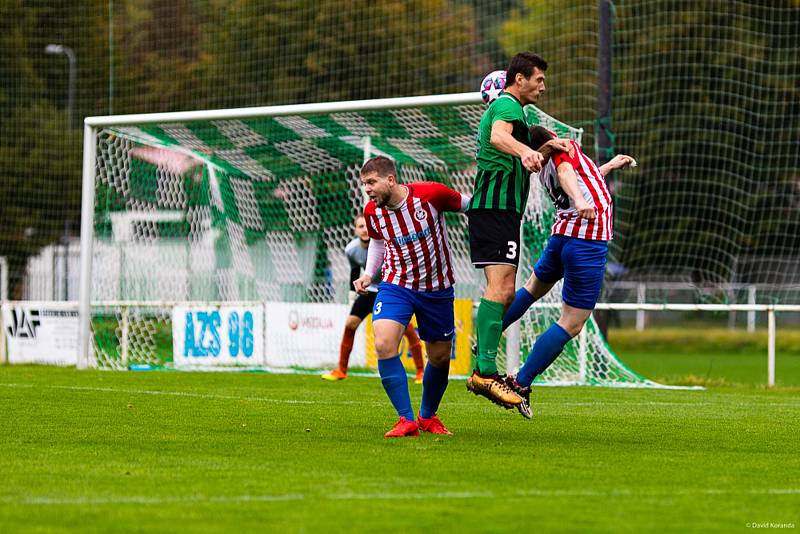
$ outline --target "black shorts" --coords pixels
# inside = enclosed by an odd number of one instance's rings
[[[479,268],[489,265],[511,265],[517,268],[519,261],[521,216],[516,211],[510,210],[476,209],[467,212],[469,227],[471,258],[472,264]]]
[[[368,292],[368,295],[358,295],[354,301],[350,311],[350,315],[356,316],[363,321],[372,311],[377,294],[377,292]]]

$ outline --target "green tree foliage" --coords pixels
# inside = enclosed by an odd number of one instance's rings
[[[539,106],[550,114],[572,125],[585,128],[584,143],[588,153],[593,153],[593,120],[596,115],[597,89],[598,10],[596,0],[527,0],[522,8],[514,11],[505,23],[500,34],[500,43],[509,58],[519,51],[535,52],[548,61],[545,95],[540,98]]]
[[[614,130],[618,133],[619,150],[640,154],[643,174],[627,181],[620,197],[621,237],[616,249],[619,259],[634,271],[673,273],[700,281],[781,282],[787,280],[785,272],[775,272],[775,261],[797,262],[800,251],[800,191],[798,181],[800,162],[795,148],[800,135],[800,103],[797,86],[800,63],[800,13],[791,2],[754,3],[708,0],[701,2],[671,1],[660,4],[673,15],[667,20],[644,2],[625,2],[618,5],[614,68],[615,74]],[[752,265],[755,256],[763,257],[764,265]]]
[[[44,245],[58,241],[67,227],[75,231],[79,218],[80,194],[80,139],[67,123],[66,97],[67,93],[66,58],[43,55],[44,47],[51,41],[39,31],[39,24],[58,13],[58,7],[38,8],[25,7],[22,2],[10,2],[0,8],[0,66],[0,113],[4,126],[0,141],[0,255],[8,258],[11,269],[12,297],[17,296],[21,270],[28,255],[35,253]]]
[[[26,257],[60,238],[66,224],[75,235],[79,224],[81,128],[66,125],[67,67],[66,57],[43,54],[49,42],[71,46],[77,55],[76,124],[87,115],[170,111],[472,91],[486,71],[504,67],[512,54],[523,49],[538,52],[549,61],[548,88],[540,103],[547,112],[586,129],[584,147],[593,156],[593,121],[596,116],[597,0],[322,0],[51,0],[46,2],[0,1],[0,170],[0,253],[13,261],[12,284],[17,286]],[[800,137],[798,81],[800,6],[797,0],[761,2],[710,0],[616,0],[615,4],[613,120],[617,151],[633,153],[640,161],[640,171],[617,176],[617,258],[635,271],[696,272],[700,280],[730,277],[739,258],[749,255],[787,255],[799,248],[797,142]]]
[[[0,3],[0,116],[5,124],[0,137],[0,255],[10,258],[12,296],[19,296],[19,285],[26,259],[44,246],[59,242],[66,228],[77,236],[80,218],[82,117],[112,113],[137,113],[417,95],[467,90],[481,74],[480,66],[472,62],[476,33],[472,7],[441,0],[318,1],[304,0],[107,0],[28,2],[10,0]],[[67,124],[68,69],[65,56],[44,55],[45,45],[52,43],[72,47],[77,57],[77,80],[73,127]]]
[[[129,2],[116,8],[115,50],[117,93],[114,106],[123,112],[160,111],[232,107],[414,95],[462,90],[465,83],[480,75],[469,56],[475,31],[471,9],[467,6],[454,6],[443,0],[387,1],[310,1],[210,0],[206,2],[151,0],[147,2]]]
[[[219,38],[208,44],[209,59],[202,66],[202,78],[208,81],[206,99],[210,106],[239,106],[404,96],[463,90],[464,80],[478,76],[469,54],[474,22],[469,8],[453,6],[442,0],[387,1],[347,0],[273,2],[267,5],[256,0],[242,0],[238,2],[221,2],[209,16],[220,29]],[[238,61],[246,61],[253,68],[237,69],[232,67]],[[248,17],[236,16],[241,12],[250,13]]]
[[[480,73],[483,75],[494,70],[503,69],[507,66],[509,59],[508,55],[501,45],[501,41],[504,37],[504,25],[508,20],[513,20],[524,6],[524,0],[462,0],[464,4],[471,7],[476,21],[476,30],[479,35],[477,43],[475,62],[481,65]]]
[[[779,281],[781,273],[749,273],[743,264],[756,256],[794,258],[795,266],[800,248],[800,199],[797,142],[800,137],[800,110],[797,73],[800,66],[800,13],[795,2],[752,3],[715,0],[624,0],[614,2],[612,130],[616,137],[616,152],[634,154],[641,164],[639,172],[619,174],[616,182],[617,220],[613,254],[634,276],[675,275],[700,282],[755,281]],[[597,116],[597,2],[593,0],[531,0],[505,24],[501,42],[509,55],[523,49],[539,52],[549,61],[548,91],[540,103],[545,110],[566,121],[593,129],[586,120]],[[591,134],[583,142],[587,153],[594,154]]]
[[[215,29],[206,27],[204,15],[197,10],[190,0],[151,0],[147,2],[125,2],[118,6],[114,15],[115,25],[114,51],[116,91],[114,97],[115,113],[148,112],[159,110],[202,109],[194,104],[200,94],[199,89],[207,83],[200,75],[201,65],[205,58],[203,33]]]

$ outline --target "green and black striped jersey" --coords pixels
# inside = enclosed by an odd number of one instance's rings
[[[528,144],[528,131],[522,104],[512,95],[504,92],[487,109],[480,122],[477,137],[477,174],[472,198],[468,210],[479,209],[512,210],[520,214],[524,212],[530,186],[530,175],[522,164],[520,159],[500,151],[490,143],[493,122],[500,120],[513,124],[512,135],[517,141]]]

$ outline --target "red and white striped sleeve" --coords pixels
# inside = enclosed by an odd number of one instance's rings
[[[434,182],[421,182],[414,185],[414,191],[420,198],[432,204],[440,212],[447,211],[454,212],[463,211],[466,205],[470,201],[468,197],[442,184]]]

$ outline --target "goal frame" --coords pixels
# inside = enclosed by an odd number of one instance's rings
[[[451,94],[317,103],[176,112],[118,115],[85,117],[84,122],[84,138],[82,179],[79,326],[78,368],[86,369],[90,366],[91,313],[92,297],[91,279],[94,232],[94,189],[97,169],[96,164],[98,134],[103,127],[209,120],[227,120],[318,113],[332,113],[350,111],[363,111],[387,109],[415,108],[428,106],[478,104],[482,101],[479,92]],[[365,153],[369,148],[368,138],[365,142]]]

